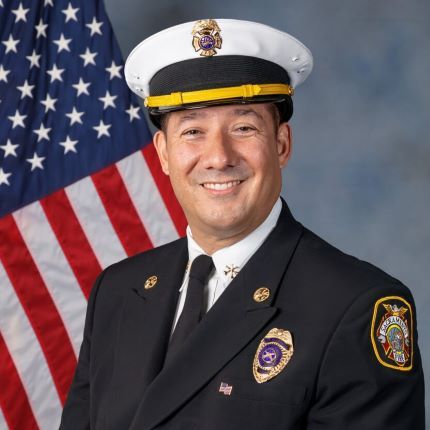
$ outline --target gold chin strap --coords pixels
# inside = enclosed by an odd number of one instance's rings
[[[295,90],[290,85],[284,84],[260,84],[258,85],[248,84],[239,86],[184,92],[178,92],[167,95],[146,97],[144,103],[146,107],[156,107],[179,106],[186,104],[237,98],[251,98],[255,96],[274,95],[285,95],[292,96]]]

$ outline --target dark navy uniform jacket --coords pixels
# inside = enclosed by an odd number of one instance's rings
[[[200,429],[207,430],[257,429],[356,430],[361,429],[424,430],[424,383],[417,338],[415,309],[410,291],[398,281],[371,265],[340,252],[295,221],[285,203],[277,226],[228,287],[174,357],[164,362],[180,288],[188,258],[185,238],[125,260],[106,269],[97,279],[89,301],[83,342],[73,383],[63,412],[61,430],[87,429],[102,430]],[[272,328],[287,330],[292,334],[294,352],[290,360],[276,376],[264,383],[257,383],[252,370],[254,358],[261,341]],[[380,338],[388,313],[377,303],[396,309],[406,302],[403,324],[391,326],[409,357],[403,365],[393,360],[393,351],[383,349]],[[270,288],[270,297],[258,303],[253,299],[254,291],[261,287]],[[144,289],[145,280],[154,275],[159,279],[153,288]],[[232,389],[229,394],[220,389],[221,383]],[[400,338],[406,333],[405,324],[409,330],[409,338]]]

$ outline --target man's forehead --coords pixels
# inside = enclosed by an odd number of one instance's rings
[[[241,105],[235,105],[217,106],[171,112],[168,116],[173,116],[180,123],[185,121],[199,119],[203,119],[216,114],[224,114],[233,117],[248,116],[263,119],[263,111],[269,111],[269,106],[268,102],[263,104]]]

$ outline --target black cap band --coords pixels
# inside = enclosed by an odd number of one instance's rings
[[[247,84],[266,84],[277,83],[290,84],[290,79],[287,72],[277,64],[260,58],[236,55],[206,57],[186,60],[172,64],[160,70],[154,75],[149,84],[151,96],[165,95],[176,92],[182,92],[229,87]],[[236,99],[206,102],[190,105],[177,106],[149,109],[152,122],[158,127],[160,126],[158,116],[172,111],[225,104],[239,103],[276,102],[281,113],[281,121],[288,121],[292,114],[293,109],[291,97],[284,95],[275,95],[271,96],[259,96],[247,99],[234,100]]]
[[[207,58],[199,58],[181,61],[170,65],[160,70],[154,75],[149,84],[151,96],[163,95],[175,92],[181,92],[235,86],[246,84],[260,84],[281,83],[290,84],[290,79],[287,72],[280,66],[272,62],[254,57],[231,55],[224,56],[215,56]]]

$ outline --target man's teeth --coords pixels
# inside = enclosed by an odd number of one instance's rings
[[[238,179],[237,181],[233,181],[221,183],[205,183],[202,185],[206,188],[214,190],[225,190],[231,188],[240,184],[240,182]]]

